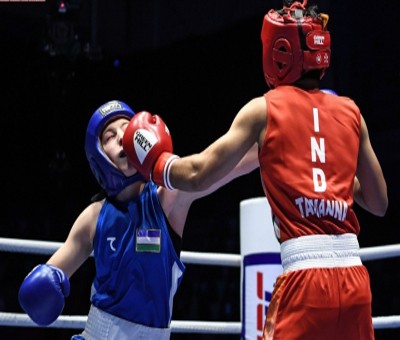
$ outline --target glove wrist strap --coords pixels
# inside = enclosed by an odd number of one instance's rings
[[[180,157],[176,155],[168,152],[163,152],[158,158],[155,163],[153,168],[152,175],[152,181],[159,185],[164,187],[170,190],[174,190],[175,189],[172,185],[170,181],[170,172],[173,162]]]

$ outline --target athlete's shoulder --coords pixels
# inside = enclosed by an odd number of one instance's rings
[[[266,112],[267,102],[265,97],[264,96],[260,96],[252,99],[245,104],[239,112],[239,114],[244,115],[254,115],[263,114],[263,116]]]
[[[333,105],[338,109],[342,108],[341,109],[341,111],[346,112],[352,116],[359,120],[360,114],[360,108],[352,98],[345,96],[339,96],[336,98],[331,99],[336,101]]]
[[[94,202],[90,204],[82,211],[77,220],[81,220],[82,222],[86,224],[90,224],[97,221],[99,214],[106,200],[107,199],[102,199],[104,200]]]

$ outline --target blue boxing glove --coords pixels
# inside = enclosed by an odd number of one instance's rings
[[[41,326],[46,326],[54,322],[61,313],[64,307],[64,302],[70,291],[70,284],[67,276],[62,270],[54,266],[46,264],[42,264],[35,267],[26,277],[21,285],[18,296],[21,307],[35,323]]]

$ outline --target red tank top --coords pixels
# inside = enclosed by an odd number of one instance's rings
[[[359,147],[360,125],[360,110],[351,99],[317,91],[307,91],[291,86],[280,86],[264,94],[267,104],[267,127],[263,145],[259,155],[262,183],[275,219],[275,229],[278,239],[282,242],[294,237],[317,234],[326,234],[359,233],[359,224],[353,209],[353,186]]]

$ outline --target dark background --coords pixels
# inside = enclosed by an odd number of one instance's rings
[[[2,237],[55,241],[64,241],[73,222],[98,188],[84,155],[83,142],[87,122],[96,108],[108,100],[117,99],[124,101],[136,111],[146,110],[163,117],[172,133],[175,153],[184,155],[200,151],[227,130],[236,112],[249,100],[268,91],[262,74],[260,33],[263,15],[271,8],[279,8],[281,1],[253,0],[244,1],[224,0],[151,0],[78,1],[66,1],[67,13],[59,13],[57,0],[38,3],[0,3],[0,61],[2,161],[1,166],[3,194],[0,225]],[[356,207],[362,228],[359,238],[362,247],[400,243],[398,230],[400,117],[398,101],[400,93],[398,2],[386,0],[378,1],[318,1],[319,8],[330,14],[329,26],[332,38],[332,63],[321,85],[353,98],[359,106],[368,125],[371,141],[382,166],[388,184],[389,208],[385,217],[377,218]],[[194,203],[189,215],[183,241],[183,250],[240,254],[239,205],[241,200],[263,195],[258,172],[236,180],[212,195]],[[240,321],[240,269],[188,265],[185,277],[175,299],[173,320]],[[399,260],[393,259],[365,262],[371,276],[374,316],[399,315]],[[17,301],[18,288],[24,277],[36,264],[47,260],[47,256],[6,253],[2,252],[0,263],[0,311],[22,313]],[[93,273],[93,260],[89,259],[71,279],[72,291],[63,313],[67,315],[86,315],[89,307],[89,291]],[[67,339],[80,330],[0,327],[0,339]],[[233,335],[187,335],[173,334],[172,339],[238,339]],[[400,329],[376,330],[376,339],[397,339],[400,335]]]

